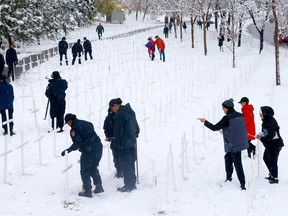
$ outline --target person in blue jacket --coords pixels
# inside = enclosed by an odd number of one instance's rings
[[[137,122],[135,113],[132,109],[129,103],[125,105],[121,105],[122,101],[119,97],[114,99],[110,100],[109,105],[114,113],[116,114],[114,125],[114,138],[115,148],[118,149],[119,153],[121,169],[124,179],[124,186],[117,189],[118,191],[123,192],[129,192],[136,189],[135,161],[137,160],[137,148],[136,139],[140,131],[140,129]]]
[[[277,184],[279,183],[278,176],[278,160],[279,154],[281,150],[284,145],[283,140],[280,134],[280,128],[276,120],[273,116],[274,116],[274,111],[271,107],[267,106],[262,106],[260,109],[260,117],[262,120],[262,128],[261,132],[255,137],[258,139],[262,142],[265,148],[263,159],[267,168],[269,172],[269,176],[265,178],[268,179],[270,184]]]
[[[239,180],[240,184],[241,190],[246,190],[245,185],[245,177],[243,168],[242,164],[241,151],[247,149],[249,146],[248,141],[248,137],[244,117],[241,113],[235,111],[234,107],[233,98],[226,100],[222,103],[222,107],[225,114],[226,114],[218,123],[214,125],[208,121],[204,118],[198,118],[208,128],[214,131],[217,131],[222,129],[224,141],[225,157],[224,156],[225,161],[226,181],[232,181],[233,167],[233,163],[236,170],[237,176]]]
[[[46,88],[45,94],[48,99],[49,99],[50,103],[50,113],[52,128],[53,130],[59,128],[61,129],[57,132],[63,132],[64,121],[64,117],[66,106],[66,102],[65,100],[66,94],[65,92],[68,87],[68,84],[66,80],[61,78],[60,74],[58,71],[54,71],[51,76],[53,78],[49,80],[49,84]],[[56,119],[56,128],[54,128],[54,119]]]
[[[76,43],[72,46],[72,54],[73,58],[72,60],[72,64],[73,66],[78,55],[78,63],[81,64],[81,55],[83,52],[83,47],[81,43],[81,41],[79,38]]]
[[[81,152],[80,161],[80,172],[84,191],[82,191],[77,195],[91,198],[92,194],[91,177],[95,186],[95,190],[92,192],[96,194],[104,192],[104,190],[102,186],[102,182],[100,174],[98,169],[99,163],[102,157],[102,153],[103,147],[100,139],[96,133],[94,127],[92,123],[84,120],[77,119],[75,114],[69,113],[65,115],[65,121],[71,128],[70,132],[70,136],[73,142],[73,144],[67,149],[60,154],[65,157],[66,152],[69,153],[73,151],[79,150]]]
[[[105,136],[105,141],[110,142],[110,148],[112,152],[113,157],[114,167],[116,168],[116,172],[115,176],[116,178],[120,178],[123,177],[120,164],[119,153],[118,149],[115,148],[114,135],[114,123],[116,115],[116,113],[113,113],[111,107],[109,107],[108,110],[108,114],[105,119],[103,127]]]
[[[7,125],[9,125],[10,133],[11,136],[16,134],[13,131],[13,125],[14,127],[13,118],[13,114],[14,110],[13,106],[14,98],[14,93],[13,86],[6,81],[7,77],[5,75],[1,75],[0,78],[0,109],[2,121],[2,127],[4,130],[3,136],[8,134],[8,129]],[[9,124],[6,123],[7,119],[5,111],[8,110],[8,114]]]

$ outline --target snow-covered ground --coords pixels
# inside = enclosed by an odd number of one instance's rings
[[[288,159],[286,146],[281,151],[279,159],[279,185],[270,185],[264,178],[268,173],[262,159],[263,145],[254,140],[257,145],[257,156],[254,160],[248,159],[246,151],[242,152],[243,161],[247,184],[247,190],[242,192],[235,172],[232,182],[225,183],[223,136],[218,132],[213,132],[204,127],[196,118],[205,117],[214,124],[223,116],[221,104],[225,99],[234,98],[236,110],[240,111],[241,106],[237,103],[243,95],[248,97],[255,108],[255,117],[257,132],[261,127],[258,109],[264,105],[272,106],[281,129],[282,136],[286,145],[288,139],[287,95],[288,89],[287,58],[281,50],[281,86],[275,87],[275,72],[273,48],[268,45],[260,56],[258,52],[258,42],[245,36],[242,47],[237,49],[237,61],[236,68],[232,68],[232,55],[228,45],[225,41],[224,52],[219,52],[216,32],[211,27],[208,33],[208,55],[204,57],[202,33],[196,28],[195,48],[191,49],[191,41],[189,33],[184,33],[183,42],[171,35],[165,40],[162,27],[152,31],[114,40],[96,40],[96,34],[92,37],[96,26],[78,31],[77,37],[66,37],[72,41],[85,36],[93,41],[93,60],[83,61],[83,64],[71,66],[71,56],[69,56],[69,66],[59,66],[59,56],[54,57],[40,66],[23,74],[20,79],[13,83],[15,95],[14,119],[16,136],[9,138],[0,134],[0,168],[1,190],[0,215],[7,216],[33,215],[38,216],[65,215],[74,216],[103,215],[128,216],[169,215],[174,216],[199,215],[204,216],[287,215],[288,175],[287,171]],[[60,156],[61,151],[70,146],[69,127],[64,127],[65,133],[46,133],[50,128],[50,120],[43,120],[47,99],[44,94],[47,83],[46,76],[50,77],[53,70],[60,70],[62,78],[68,81],[66,104],[66,112],[75,113],[79,119],[84,119],[92,122],[104,145],[103,156],[99,167],[105,192],[90,199],[77,196],[82,187],[79,171],[79,152],[71,152],[67,160]],[[129,193],[120,193],[115,190],[123,184],[123,179],[114,179],[114,170],[109,143],[104,141],[103,122],[106,115],[109,99],[121,96],[124,103],[130,103],[136,114],[141,130],[138,142],[139,183],[136,191]],[[155,37],[157,34],[166,41],[166,63],[160,62],[158,52],[155,61],[150,62],[145,44],[149,36]],[[123,33],[133,21],[128,20],[126,24],[113,26],[113,34]],[[142,28],[153,24],[140,21],[132,24]],[[106,37],[110,24],[104,24]],[[2,153],[11,150],[6,159]],[[68,165],[73,165],[67,172],[63,172]],[[7,162],[7,177],[3,168]]]

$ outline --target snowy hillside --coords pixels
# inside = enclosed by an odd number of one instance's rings
[[[9,137],[0,134],[0,168],[1,190],[0,215],[7,216],[33,215],[38,216],[83,216],[107,215],[112,216],[139,216],[160,215],[179,216],[198,215],[202,216],[287,215],[286,197],[288,193],[287,146],[282,149],[279,158],[279,185],[271,185],[263,178],[269,174],[262,159],[263,147],[261,143],[257,143],[257,156],[254,160],[248,159],[246,151],[242,152],[243,162],[247,185],[247,191],[241,191],[239,182],[234,172],[232,182],[225,183],[224,154],[222,135],[218,132],[213,132],[204,127],[196,118],[205,117],[214,124],[224,116],[221,105],[224,100],[234,97],[236,110],[240,112],[241,108],[237,102],[244,96],[248,97],[255,108],[256,131],[260,131],[261,125],[259,114],[259,107],[265,105],[272,106],[281,129],[280,131],[286,145],[288,144],[287,94],[288,90],[287,57],[281,49],[281,73],[282,85],[275,88],[275,77],[273,48],[269,44],[260,56],[258,52],[258,41],[248,36],[244,37],[243,46],[237,49],[237,61],[236,68],[232,69],[232,54],[226,41],[224,47],[224,52],[219,52],[217,37],[218,33],[211,28],[208,34],[208,55],[204,57],[202,32],[196,28],[195,48],[191,49],[191,41],[189,33],[184,33],[183,42],[171,35],[165,40],[162,28],[114,40],[94,40],[90,32],[96,32],[94,28],[82,30],[68,40],[72,41],[85,36],[93,40],[93,61],[89,60],[80,65],[71,66],[72,57],[69,56],[69,66],[59,66],[59,56],[55,57],[26,73],[13,83],[15,97],[14,108],[15,136]],[[68,86],[66,101],[66,112],[75,113],[79,119],[91,121],[104,146],[102,159],[99,168],[105,192],[90,199],[77,196],[82,187],[79,169],[79,152],[71,152],[67,161],[59,154],[72,143],[69,134],[70,129],[66,124],[64,133],[46,133],[50,128],[50,120],[43,120],[47,99],[44,94],[48,82],[45,76],[49,77],[54,70],[60,70],[62,78],[68,81]],[[115,190],[123,184],[123,180],[114,178],[114,170],[109,143],[104,141],[103,122],[107,114],[108,103],[110,98],[121,97],[124,104],[130,103],[135,112],[141,131],[138,140],[139,176],[140,182],[132,193],[120,193]],[[160,62],[158,52],[154,61],[149,60],[147,50],[144,46],[149,36],[155,37],[157,34],[166,41],[166,63]],[[129,24],[129,19],[125,25],[114,25],[113,30],[115,34],[122,33]],[[2,153],[12,150],[6,159]],[[69,164],[72,168],[68,172],[63,172]],[[107,30],[103,36],[109,32],[109,24],[104,24]],[[7,161],[7,177],[3,168]],[[147,22],[144,27],[156,25]],[[142,21],[136,26],[141,28]]]

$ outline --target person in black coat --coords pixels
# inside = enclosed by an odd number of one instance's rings
[[[125,105],[126,106],[121,105],[122,101],[120,98],[113,99],[108,103],[111,108],[112,112],[116,113],[114,125],[114,137],[115,147],[119,152],[121,170],[123,174],[124,180],[124,186],[117,189],[118,191],[123,192],[129,192],[136,189],[135,161],[137,160],[137,148],[136,139],[140,131],[136,118],[135,112],[132,109],[129,103]]]
[[[225,158],[226,181],[232,181],[233,167],[233,163],[236,170],[237,176],[239,180],[241,186],[241,190],[246,190],[245,185],[245,177],[243,168],[242,164],[241,151],[247,149],[249,146],[248,142],[248,138],[246,128],[244,117],[241,113],[239,113],[234,110],[234,105],[232,98],[228,100],[226,100],[222,103],[222,107],[225,114],[226,114],[218,123],[214,125],[212,124],[204,118],[198,118],[205,126],[214,131],[217,131],[222,129],[224,141]]]
[[[99,41],[101,38],[102,40],[102,33],[104,33],[104,28],[100,22],[96,29],[96,31],[98,34]]]
[[[73,66],[78,55],[78,63],[81,64],[81,54],[83,51],[83,47],[80,42],[81,42],[79,38],[76,43],[72,46],[72,53],[73,57],[72,64]]]
[[[62,61],[63,55],[65,56],[66,64],[67,66],[68,64],[67,52],[68,46],[68,42],[67,44],[66,39],[64,36],[61,41],[58,43],[58,47],[60,56],[60,65],[62,65]]]
[[[83,46],[84,50],[85,62],[87,59],[87,54],[88,52],[91,60],[93,59],[92,54],[92,46],[90,41],[85,37],[84,36],[84,41]]]
[[[217,36],[218,41],[218,45],[220,49],[220,51],[224,52],[222,51],[224,51],[223,48],[223,43],[225,39],[223,33],[220,32],[218,38]]]
[[[6,52],[6,63],[8,66],[8,76],[9,78],[12,73],[12,79],[14,82],[15,71],[15,67],[18,63],[18,59],[16,51],[13,44],[11,44],[9,48]]]
[[[268,179],[271,184],[277,183],[279,182],[278,177],[278,160],[279,154],[281,150],[284,145],[282,137],[280,135],[280,128],[276,120],[273,116],[274,116],[274,111],[271,107],[267,106],[262,106],[260,109],[260,116],[263,122],[262,123],[262,131],[258,134],[256,138],[260,140],[263,144],[265,148],[263,159],[267,168],[268,168],[269,174],[269,176],[265,178]]]
[[[164,26],[163,32],[165,36],[165,38],[168,38],[169,34],[169,29],[168,25],[169,24],[165,25],[165,28]]]
[[[70,134],[71,140],[72,138],[73,143],[68,149],[64,150],[61,154],[63,156],[67,153],[78,150],[81,152],[80,163],[80,172],[84,190],[77,195],[87,197],[92,197],[92,191],[91,181],[90,177],[92,177],[94,185],[97,186],[93,192],[97,194],[105,191],[102,186],[102,182],[100,174],[98,169],[99,163],[102,157],[103,146],[100,139],[95,131],[92,123],[84,120],[77,119],[75,114],[68,113],[65,117],[65,122],[71,127]]]
[[[53,78],[49,80],[49,83],[46,89],[45,96],[49,99],[50,103],[50,116],[52,120],[52,128],[53,130],[59,128],[61,129],[57,132],[63,132],[64,120],[64,116],[65,112],[66,104],[65,98],[66,94],[65,92],[68,87],[68,84],[66,80],[61,78],[61,77],[58,71],[54,71],[51,76]],[[54,128],[54,120],[56,117],[56,128]]]
[[[13,118],[13,114],[14,110],[13,106],[14,98],[14,92],[13,87],[11,84],[7,83],[6,78],[8,78],[4,75],[1,75],[0,78],[0,109],[2,121],[2,127],[4,130],[4,131],[3,135],[7,135],[10,130],[10,136],[15,135],[15,133],[13,131],[13,125],[14,127]],[[7,122],[6,110],[8,110],[9,127],[9,131],[8,131]]]
[[[184,20],[183,25],[184,32],[186,32],[187,26],[186,22]]]
[[[0,77],[2,74],[4,69],[5,63],[4,57],[0,52]]]
[[[117,148],[115,148],[114,133],[114,124],[116,115],[117,114],[112,112],[111,107],[109,107],[108,110],[108,114],[105,119],[104,122],[104,126],[103,126],[105,137],[105,141],[111,142],[110,144],[110,148],[112,152],[113,157],[114,167],[116,168],[116,172],[115,176],[116,178],[120,178],[123,177],[120,164],[119,152]]]

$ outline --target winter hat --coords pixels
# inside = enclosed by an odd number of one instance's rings
[[[73,122],[76,118],[76,115],[71,113],[69,113],[65,115],[65,122],[66,124],[69,120],[73,120]]]
[[[86,37],[84,37],[83,40],[86,40]]]
[[[148,37],[148,40],[152,40],[152,37]]]
[[[249,103],[249,99],[246,97],[242,97],[240,101],[237,103],[246,102],[248,104]]]
[[[66,37],[62,37],[63,42],[65,39],[66,41]]]
[[[109,107],[111,107],[115,104],[121,105],[122,104],[122,100],[119,98],[114,98],[116,99],[111,99],[109,103]]]
[[[155,38],[158,38],[160,36],[156,35]]]
[[[228,99],[230,100],[225,100],[222,104],[223,107],[227,109],[233,109],[234,107],[234,102],[233,104],[234,100],[233,98]]]
[[[53,71],[51,77],[54,79],[61,79],[60,73],[58,71],[54,71],[54,73]]]
[[[79,43],[82,41],[79,39],[76,41]]]

